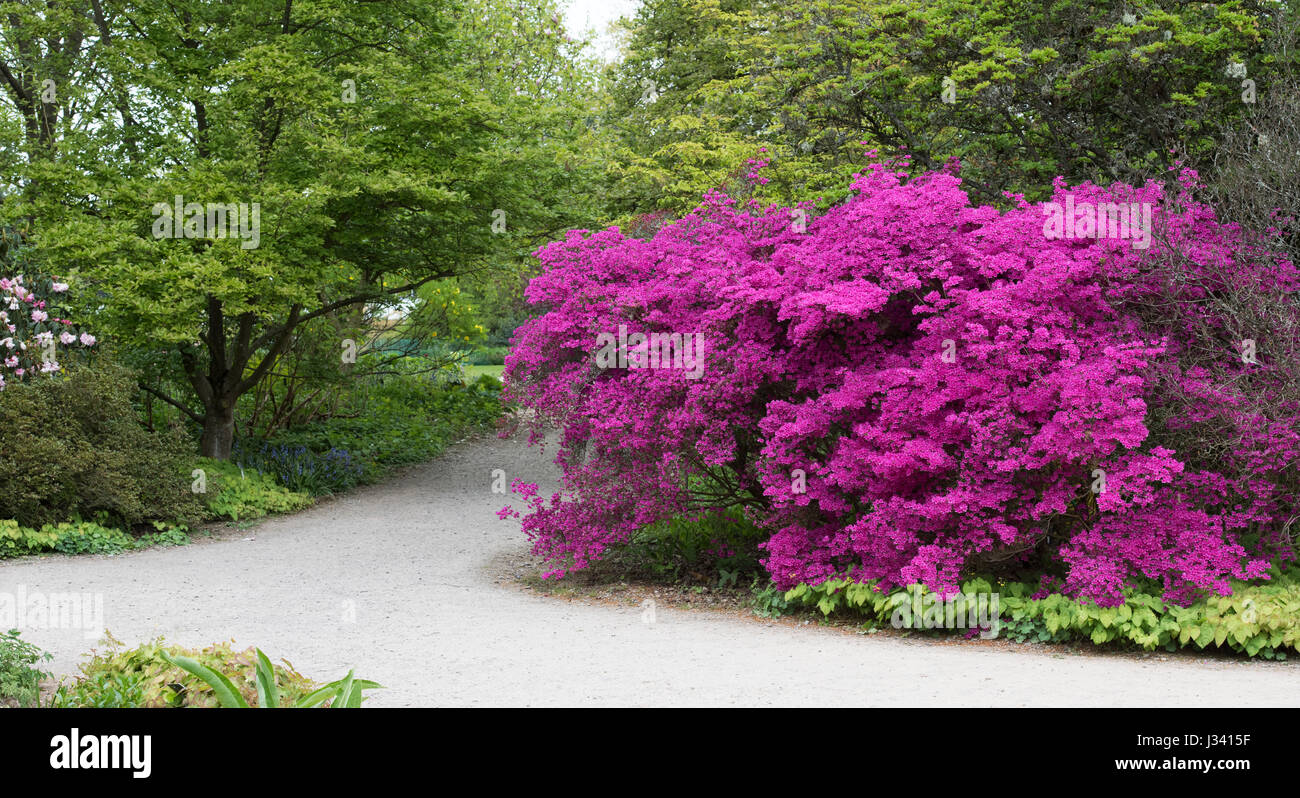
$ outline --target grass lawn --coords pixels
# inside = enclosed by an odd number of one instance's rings
[[[467,365],[462,367],[467,380],[477,379],[480,375],[489,375],[497,379],[501,379],[504,368],[504,365]]]

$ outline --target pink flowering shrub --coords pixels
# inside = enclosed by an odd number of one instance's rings
[[[40,273],[24,261],[20,238],[13,232],[0,233],[0,391],[8,380],[26,380],[38,374],[56,373],[62,369],[57,357],[59,351],[77,347],[92,347],[96,342],[94,336],[77,328],[70,319],[63,318],[60,303],[69,288],[68,284]]]
[[[1126,584],[1154,579],[1174,602],[1229,590],[1228,578],[1260,578],[1290,554],[1288,521],[1297,516],[1298,407],[1273,400],[1289,372],[1269,350],[1272,329],[1245,330],[1206,301],[1226,286],[1247,286],[1291,314],[1300,280],[1291,263],[1252,250],[1192,197],[1195,174],[1184,173],[1182,189],[1055,185],[1057,203],[1150,203],[1151,246],[1136,247],[1134,238],[1049,235],[1045,209],[1014,197],[1010,211],[971,205],[954,170],[918,176],[878,163],[855,179],[851,199],[813,219],[804,208],[761,207],[712,192],[693,213],[639,240],[617,230],[575,231],[538,251],[543,267],[526,294],[546,312],[520,329],[506,363],[507,396],[532,411],[532,440],[557,425],[565,489],[545,498],[535,485],[515,484],[527,508],[522,527],[557,575],[587,566],[647,523],[739,506],[767,531],[764,565],[780,588],[838,577],[951,592],[970,571],[1028,567],[1059,576],[1060,591],[1116,605]],[[698,341],[704,365],[694,373],[671,356],[672,333]],[[602,349],[617,334],[627,357],[611,359]],[[1257,340],[1259,356],[1243,359],[1241,341]]]

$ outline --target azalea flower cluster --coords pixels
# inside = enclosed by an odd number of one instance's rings
[[[526,293],[545,312],[519,329],[506,365],[507,396],[532,411],[532,440],[557,425],[564,490],[545,498],[534,484],[515,484],[527,510],[522,526],[555,575],[585,567],[647,523],[739,506],[770,533],[764,564],[780,588],[842,576],[887,587],[920,583],[946,596],[973,570],[1036,566],[1057,590],[1114,606],[1136,580],[1156,580],[1173,602],[1230,590],[1228,578],[1266,578],[1270,566],[1291,555],[1284,533],[1297,511],[1296,465],[1300,458],[1300,412],[1267,417],[1252,398],[1276,388],[1268,359],[1244,363],[1234,347],[1232,325],[1203,314],[1204,297],[1223,281],[1252,280],[1262,291],[1285,295],[1300,288],[1293,263],[1249,252],[1232,229],[1191,198],[1189,173],[1182,188],[1056,184],[1055,202],[1151,203],[1158,245],[1137,249],[1126,238],[1045,237],[1043,209],[1012,195],[1010,210],[971,205],[955,168],[912,177],[905,165],[875,163],[854,179],[850,200],[803,224],[804,209],[765,207],[711,192],[694,212],[641,240],[617,230],[575,231],[537,251],[544,269]],[[709,345],[699,380],[670,369],[602,370],[594,362],[597,338],[624,325],[641,333],[697,329]],[[1222,339],[1222,363],[1189,365],[1188,353],[1202,350],[1208,330]],[[1162,325],[1140,310],[1169,300],[1187,306],[1179,324]],[[1170,260],[1177,260],[1185,290],[1171,294]]]
[[[78,329],[69,319],[59,317],[58,299],[68,291],[69,285],[49,277],[16,276],[0,278],[0,391],[4,388],[7,380],[25,380],[34,375],[56,373],[62,368],[58,361],[58,350],[73,347],[93,347],[96,342],[95,336]]]

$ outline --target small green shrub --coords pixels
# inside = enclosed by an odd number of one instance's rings
[[[757,544],[766,537],[737,508],[725,511],[704,513],[695,518],[676,518],[647,525],[637,530],[627,544],[614,550],[596,566],[599,570],[614,571],[625,577],[643,578],[658,582],[709,584],[716,587],[741,587],[752,582],[762,572]]]
[[[23,708],[38,704],[40,682],[52,676],[38,669],[38,663],[50,661],[53,657],[32,644],[20,639],[18,629],[0,635],[0,706],[15,705]]]
[[[271,514],[290,512],[309,506],[312,502],[311,496],[293,491],[278,483],[273,477],[251,469],[243,469],[236,463],[202,458],[197,465],[205,474],[205,500],[210,517],[238,521],[261,517]]]
[[[0,518],[12,518],[23,526],[35,528],[76,518],[91,518],[103,513],[123,528],[154,520],[189,524],[200,519],[203,509],[181,475],[193,446],[180,430],[151,434],[140,425],[131,403],[137,388],[130,372],[101,358],[92,364],[69,364],[65,374],[27,383],[11,383],[0,394]]]
[[[135,548],[140,548],[162,546],[181,546],[190,544],[190,537],[188,528],[184,526],[178,526],[156,521],[152,524],[156,531],[139,536],[135,542]]]
[[[760,581],[757,577],[751,587],[752,597],[751,607],[754,613],[760,617],[769,618],[779,617],[786,614],[792,603],[785,598],[786,592],[779,589],[769,581],[766,585],[760,587]]]
[[[189,649],[166,645],[161,638],[129,650],[109,636],[106,652],[95,654],[80,666],[81,675],[69,683],[59,684],[49,703],[54,707],[218,707],[221,703],[219,695],[206,681],[167,659],[183,658],[206,668],[230,674],[231,687],[249,704],[256,703],[258,694],[257,653],[254,649],[235,651],[230,643],[214,644],[201,649]],[[322,687],[296,671],[285,661],[284,666],[274,672],[275,688],[282,702],[297,703]]]
[[[10,519],[2,519],[0,523],[0,558],[16,557],[39,552],[52,550],[57,539],[54,535],[19,525],[17,521]]]

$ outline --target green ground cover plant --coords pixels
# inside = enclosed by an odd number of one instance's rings
[[[12,519],[0,519],[0,559],[46,553],[79,554],[118,554],[126,551],[161,545],[186,545],[189,541],[189,531],[187,527],[158,522],[153,523],[153,531],[138,535],[132,535],[118,528],[95,521],[79,520],[43,525],[39,528],[24,527]]]
[[[1002,582],[979,578],[962,583],[962,594],[998,594],[1000,609],[999,634],[1018,642],[1084,642],[1130,649],[1177,651],[1183,649],[1230,651],[1250,657],[1285,660],[1290,653],[1300,651],[1300,577],[1275,570],[1269,583],[1233,581],[1231,596],[1212,595],[1185,607],[1161,599],[1159,587],[1127,589],[1121,605],[1103,608],[1093,602],[1044,591],[1041,586],[1023,582]],[[888,591],[877,591],[874,585],[833,579],[814,586],[802,583],[781,596],[787,606],[769,614],[780,614],[790,607],[813,609],[825,616],[862,618],[867,628],[881,628],[901,621],[904,628],[911,628],[916,595],[932,595],[919,585]],[[921,631],[934,634],[972,634],[968,629],[937,629]]]
[[[48,705],[55,708],[98,707],[334,706],[354,706],[360,703],[361,690],[379,687],[372,682],[348,677],[322,686],[296,671],[291,663],[282,660],[281,667],[275,668],[267,657],[257,649],[236,650],[229,641],[197,649],[166,644],[162,638],[129,649],[109,635],[105,651],[93,653],[80,667],[80,676],[57,687]]]

